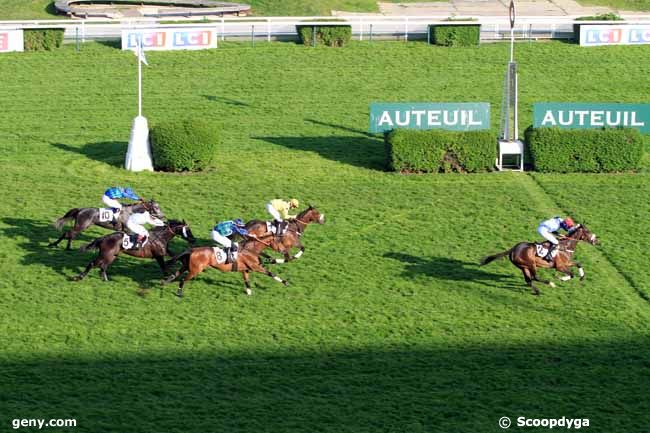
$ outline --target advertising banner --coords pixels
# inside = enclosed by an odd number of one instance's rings
[[[650,44],[650,25],[580,25],[580,46],[624,45]]]
[[[23,30],[0,30],[0,53],[5,52],[20,51],[20,52],[24,51]]]
[[[129,30],[122,30],[122,50],[135,50],[138,45],[139,38],[142,38],[143,46],[145,50],[191,50],[217,48],[217,32],[215,28],[167,28],[163,29]]]
[[[374,133],[388,131],[399,128],[424,130],[431,129],[441,129],[463,131],[489,129],[490,125],[490,103],[371,103],[370,108],[370,126],[369,131]]]
[[[650,132],[650,104],[578,103],[535,103],[533,107],[533,127],[556,127],[567,129],[599,128],[608,127],[628,127],[638,129],[642,132]]]

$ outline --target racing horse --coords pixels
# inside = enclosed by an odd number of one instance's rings
[[[191,244],[195,243],[195,239],[188,224],[183,221],[171,220],[164,226],[153,228],[150,232],[149,240],[142,247],[135,249],[125,249],[123,245],[123,240],[126,235],[122,232],[117,232],[98,238],[81,248],[82,252],[91,249],[99,249],[99,253],[96,258],[89,262],[84,271],[72,279],[79,281],[84,278],[92,268],[99,267],[101,276],[104,281],[108,281],[107,269],[117,257],[119,254],[124,253],[135,257],[144,258],[154,258],[160,267],[164,276],[167,270],[164,258],[166,255],[172,257],[169,247],[169,243],[174,236],[179,235]]]
[[[183,296],[183,290],[185,283],[195,277],[208,267],[216,268],[223,272],[241,272],[245,283],[245,293],[252,296],[249,273],[254,272],[263,273],[288,287],[289,282],[274,274],[262,266],[259,256],[263,249],[267,247],[266,243],[250,236],[246,241],[241,244],[235,260],[230,263],[218,259],[217,252],[213,247],[208,246],[193,248],[187,250],[171,259],[167,263],[168,268],[180,260],[182,264],[181,268],[165,280],[162,284],[166,284],[171,282],[186,272],[186,274],[180,281],[176,294],[179,298]]]
[[[301,257],[305,249],[301,242],[301,238],[307,226],[312,223],[324,224],[325,220],[325,215],[320,213],[317,209],[310,205],[307,209],[297,215],[295,219],[289,219],[286,233],[281,235],[277,235],[267,230],[267,222],[260,220],[252,220],[247,223],[245,227],[248,232],[248,236],[264,243],[275,251],[283,254],[285,259],[275,259],[266,254],[261,251],[260,256],[270,260],[271,264],[288,262]],[[289,255],[292,248],[298,248],[301,250],[293,256]]]
[[[112,222],[100,222],[100,215],[102,208],[74,208],[70,210],[62,217],[56,220],[54,225],[57,230],[60,230],[68,220],[74,220],[74,224],[72,228],[66,231],[55,241],[48,244],[48,247],[53,247],[58,245],[63,239],[67,239],[67,245],[66,250],[71,250],[71,241],[80,233],[94,224],[108,229],[119,230],[123,230],[130,215],[136,213],[147,211],[152,215],[160,219],[164,219],[164,215],[157,203],[153,199],[147,202],[143,200],[133,204],[124,205],[119,215],[118,220],[114,226]]]
[[[536,254],[536,243],[520,242],[510,249],[496,254],[485,257],[480,261],[480,265],[482,266],[508,255],[511,263],[521,270],[524,276],[527,285],[531,288],[534,295],[540,295],[539,289],[533,284],[533,280],[555,287],[554,283],[548,280],[540,280],[537,276],[537,268],[553,268],[566,275],[561,278],[562,281],[566,281],[574,277],[571,267],[577,266],[581,280],[584,280],[585,274],[581,264],[572,260],[578,242],[583,241],[596,246],[599,242],[595,234],[591,233],[584,225],[578,224],[575,229],[571,230],[566,237],[562,238],[559,242],[558,253],[550,263]],[[547,241],[541,244],[548,248],[551,243]]]

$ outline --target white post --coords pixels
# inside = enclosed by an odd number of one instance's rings
[[[361,18],[359,21],[359,41],[363,41],[363,22]]]
[[[271,42],[271,26],[270,19],[267,18],[267,42]]]
[[[408,41],[408,17],[409,16],[405,17],[405,31],[404,29],[405,35],[405,41]]]
[[[142,52],[143,48],[142,39],[142,34],[140,34],[139,40],[138,45],[139,43],[138,56],[138,116],[141,117],[142,115]]]
[[[81,26],[82,32],[81,30],[82,38],[82,43],[86,42],[85,41],[85,20],[83,20],[81,24]]]
[[[225,21],[223,17],[221,18],[222,30],[222,41],[226,40],[225,39]]]

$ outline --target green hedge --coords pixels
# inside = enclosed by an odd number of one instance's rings
[[[161,123],[153,127],[150,136],[155,170],[170,171],[199,171],[209,167],[215,157],[220,135],[219,129],[210,123],[198,120],[184,120]]]
[[[305,45],[310,46],[314,44],[313,38],[315,26],[316,39],[316,44],[323,44],[332,47],[341,47],[347,45],[351,39],[352,33],[352,29],[350,25],[342,25],[320,25],[314,26],[310,25],[297,25],[296,28],[300,42]]]
[[[63,41],[64,33],[64,29],[56,28],[49,29],[25,29],[23,33],[24,35],[24,49],[27,51],[52,50],[61,46]]]
[[[579,17],[574,20],[578,21],[625,21],[621,17],[614,13],[605,13],[600,15],[590,16],[585,16]],[[580,29],[581,25],[575,23],[573,26],[575,40],[578,41],[580,40]]]
[[[480,24],[472,25],[432,25],[434,24],[428,26],[429,38],[430,43],[435,45],[456,47],[460,46],[464,47],[471,46],[479,46],[480,42]]]
[[[567,130],[556,128],[534,128],[530,127],[526,131],[525,135],[535,170],[542,172],[614,172],[632,170],[638,168],[644,151],[643,137],[638,130],[628,128],[610,129],[583,129]]]
[[[432,173],[445,172],[470,172],[489,171],[493,169],[496,157],[496,137],[489,131],[478,131],[460,132],[440,130],[416,130],[398,129],[385,134],[385,139],[387,154],[387,164],[390,169],[404,173],[415,172],[428,172]]]

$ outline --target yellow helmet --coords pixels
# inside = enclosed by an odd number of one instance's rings
[[[290,199],[289,203],[292,208],[298,208],[299,204],[299,201],[297,199],[293,198],[291,199]]]

